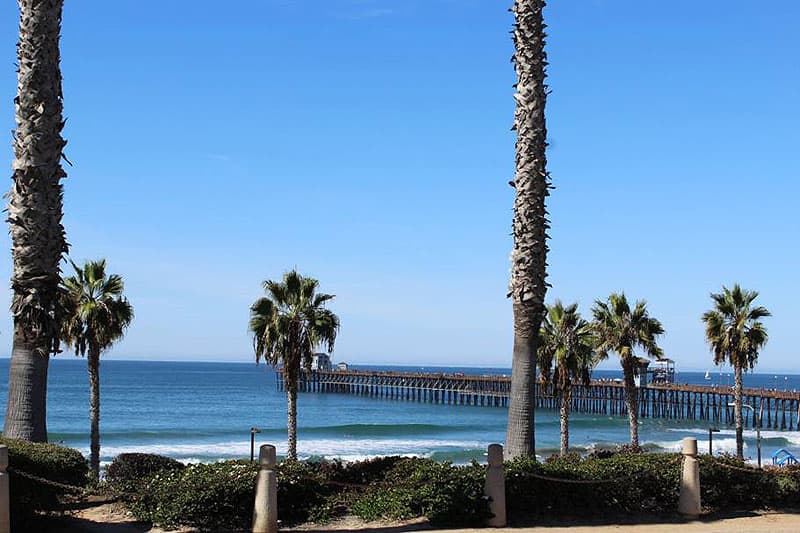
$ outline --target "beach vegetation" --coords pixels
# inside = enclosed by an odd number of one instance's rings
[[[470,465],[456,466],[446,462],[442,463],[423,458],[410,458],[399,462],[385,473],[383,480],[376,482],[355,501],[352,507],[353,513],[367,520],[386,519],[402,519],[426,517],[433,526],[451,527],[483,525],[490,516],[488,500],[484,494],[485,467],[474,463]]]
[[[254,302],[250,310],[249,330],[252,334],[256,361],[264,360],[273,366],[282,365],[287,397],[287,422],[288,436],[287,459],[297,460],[297,403],[298,383],[302,369],[310,372],[315,349],[323,345],[329,353],[333,351],[340,323],[338,316],[326,308],[326,304],[333,299],[334,295],[317,292],[319,283],[316,279],[302,276],[293,270],[286,273],[281,281],[268,280],[263,282],[263,287],[267,294]]]
[[[596,363],[595,338],[592,325],[580,316],[577,302],[566,306],[558,299],[554,304],[549,306],[540,330],[540,344],[538,350],[539,365],[544,387],[550,387],[559,398],[560,438],[560,455],[566,455],[569,450],[569,420],[571,401],[571,391],[573,382],[588,386],[591,379],[591,372]]]
[[[172,458],[156,454],[142,453],[122,453],[114,458],[105,471],[105,480],[113,492],[124,495],[135,492],[141,482],[157,473],[167,470],[182,470],[186,465]]]
[[[617,453],[605,458],[582,458],[576,454],[553,458],[543,463],[527,459],[512,461],[506,465],[506,496],[509,516],[516,521],[523,522],[536,518],[557,516],[570,517],[583,517],[618,516],[636,513],[673,513],[677,507],[679,492],[680,456],[676,454]]]
[[[484,464],[454,465],[425,458],[384,457],[351,463],[336,461],[286,461],[275,466],[278,484],[278,518],[285,524],[309,522],[323,523],[340,516],[355,515],[368,521],[425,518],[435,527],[469,527],[482,525],[491,516],[484,490],[486,471]],[[506,463],[506,495],[508,515],[512,523],[523,524],[558,517],[562,519],[675,515],[678,503],[682,456],[675,453],[642,453],[629,446],[600,455],[585,457],[572,453],[539,462],[532,458],[519,458]],[[167,469],[151,474],[138,484],[130,484],[135,493],[126,498],[135,517],[161,527],[191,527],[204,531],[249,527],[253,509],[253,489],[260,466],[244,461],[225,461],[220,463],[189,465],[182,469]],[[756,469],[732,456],[700,456],[702,502],[709,512],[745,511],[769,508],[791,508],[800,504],[800,469]]]
[[[123,294],[124,284],[122,277],[116,274],[107,274],[105,259],[88,261],[81,267],[72,262],[74,275],[63,279],[62,304],[64,311],[64,320],[62,326],[62,340],[75,351],[76,355],[87,355],[90,391],[90,467],[95,479],[99,479],[100,455],[100,383],[99,379],[100,355],[123,337],[134,316],[132,305]]]
[[[31,442],[17,439],[1,438],[0,444],[8,446],[10,487],[10,510],[15,529],[20,531],[31,530],[27,523],[36,513],[55,510],[66,497],[76,494],[59,485],[43,483],[30,477],[32,476],[79,488],[87,486],[89,479],[87,461],[78,450],[54,444]]]
[[[539,329],[545,312],[547,237],[548,221],[545,201],[551,187],[546,155],[547,137],[545,110],[548,89],[545,82],[547,59],[545,48],[544,0],[515,0],[510,11],[515,15],[512,36],[515,50],[512,60],[516,71],[514,124],[512,128],[516,132],[515,161],[515,174],[510,184],[515,190],[512,229],[511,275],[508,294],[512,301],[514,339],[505,453],[507,457],[535,456],[535,383]]]
[[[738,458],[743,458],[743,384],[742,373],[754,368],[761,350],[768,340],[767,331],[761,319],[772,315],[765,307],[753,305],[759,292],[744,289],[735,283],[731,289],[723,286],[722,292],[710,294],[715,307],[702,315],[706,339],[712,350],[715,365],[730,364],[734,370],[734,416],[736,440],[736,453]]]
[[[17,48],[17,93],[14,101],[16,130],[13,134],[13,184],[8,194],[7,217],[12,244],[11,312],[13,317],[13,332],[6,414],[3,432],[5,437],[41,442],[47,441],[46,410],[47,380],[50,353],[58,353],[61,316],[58,297],[62,258],[68,247],[62,222],[63,206],[63,187],[60,181],[67,176],[61,164],[66,143],[61,134],[64,126],[60,61],[60,36],[63,0],[40,1],[20,0],[19,37]]]
[[[652,358],[659,358],[664,355],[657,343],[657,337],[665,332],[659,320],[650,317],[645,300],[638,300],[632,308],[624,293],[612,293],[605,302],[597,299],[592,309],[593,326],[597,344],[597,354],[600,360],[606,360],[612,351],[619,357],[623,372],[623,379],[630,431],[630,443],[635,447],[639,446],[638,425],[638,394],[635,383],[634,376],[638,361],[634,351],[637,347],[646,355]]]

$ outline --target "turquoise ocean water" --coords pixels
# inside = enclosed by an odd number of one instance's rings
[[[102,460],[106,462],[119,453],[137,451],[168,455],[184,461],[208,461],[249,456],[249,429],[258,426],[257,444],[274,443],[280,453],[285,451],[286,427],[285,395],[276,390],[274,373],[267,366],[248,363],[161,362],[107,360],[101,363],[101,406]],[[299,454],[304,457],[335,457],[352,460],[387,454],[421,455],[457,462],[483,458],[487,444],[504,441],[507,408],[440,405],[337,394],[299,394]],[[48,425],[50,441],[70,445],[88,454],[88,379],[85,360],[62,355],[51,361],[48,400]],[[571,421],[571,442],[579,452],[623,442],[629,437],[626,417],[573,414]],[[707,424],[645,419],[641,421],[640,438],[645,446],[654,450],[677,450],[683,436],[697,436],[702,450],[707,449]],[[537,453],[545,457],[558,450],[559,424],[556,412],[538,409],[536,417]],[[800,390],[800,375],[750,374],[745,377],[745,386]],[[779,448],[786,448],[800,456],[800,432],[763,431],[764,457]],[[677,382],[730,384],[730,376],[711,371],[711,381],[705,381],[703,373],[678,373]],[[723,428],[714,438],[715,451],[735,451],[733,430]],[[509,369],[424,367],[426,371],[509,374]],[[5,413],[8,359],[0,359],[0,402]],[[746,431],[746,455],[754,457],[756,448],[754,431]],[[615,378],[618,371],[597,371],[596,378]]]

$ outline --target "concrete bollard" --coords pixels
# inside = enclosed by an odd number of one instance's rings
[[[678,512],[686,517],[697,518],[701,513],[700,483],[699,472],[699,464],[697,458],[697,439],[688,437],[682,440],[683,467],[680,485],[680,492],[678,508]]]
[[[502,527],[506,526],[506,510],[505,477],[503,465],[503,446],[499,444],[491,444],[488,448],[488,462],[485,487],[485,495],[490,498],[489,506],[491,512],[494,516],[488,520],[487,525],[490,527]]]
[[[259,454],[260,471],[257,478],[252,533],[277,533],[278,529],[277,522],[277,481],[274,469],[276,462],[276,449],[273,445],[260,445]]]
[[[8,448],[4,445],[0,445],[0,533],[10,533],[10,501],[9,474],[7,473],[8,461]]]

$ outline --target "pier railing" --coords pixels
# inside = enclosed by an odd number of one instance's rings
[[[508,406],[510,376],[353,370],[302,372],[298,391],[320,393],[344,393],[379,398],[447,404],[498,407]],[[731,387],[682,384],[649,384],[639,389],[639,418],[653,418],[702,421],[717,425],[733,425],[733,392]],[[800,430],[800,393],[767,389],[744,389],[743,403],[752,407],[743,413],[745,426],[755,427],[761,414],[761,427],[784,430]],[[574,412],[605,415],[627,415],[623,383],[611,380],[594,380],[587,386],[573,384],[570,407]],[[538,408],[558,409],[560,400],[552,389],[537,385],[536,403]],[[277,369],[277,387],[283,391],[284,383],[282,369]]]

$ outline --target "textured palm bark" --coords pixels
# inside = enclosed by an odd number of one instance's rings
[[[19,0],[20,13],[19,40],[17,48],[18,82],[15,110],[17,128],[14,135],[13,185],[9,194],[8,220],[12,242],[13,270],[11,285],[13,293],[11,307],[15,329],[4,436],[41,441],[46,440],[46,417],[45,406],[48,357],[58,346],[60,316],[56,305],[62,255],[67,249],[62,219],[63,190],[60,180],[66,176],[61,164],[65,142],[61,135],[63,124],[59,43],[63,0]]]
[[[545,28],[542,11],[545,5],[544,0],[515,0],[511,10],[516,18],[512,34],[515,47],[514,62],[517,79],[515,97],[516,105],[513,129],[517,132],[515,167],[515,176],[511,184],[516,190],[512,230],[514,242],[511,257],[511,275],[509,295],[512,300],[514,320],[514,342],[510,399],[506,440],[506,453],[509,458],[535,455],[534,433],[536,353],[538,332],[545,309],[547,237],[548,222],[545,202],[549,189],[549,176],[546,169],[546,129],[545,116],[546,90],[545,79],[546,75]]]
[[[628,409],[628,413],[630,430],[630,444],[639,447],[638,424],[638,408],[639,404],[638,397],[638,393],[634,379],[634,361],[630,358],[625,358],[622,363],[624,380],[625,396],[626,404]]]
[[[297,386],[295,381],[295,385],[287,389],[287,427],[288,433],[287,456],[287,460],[293,461],[297,461]]]
[[[560,451],[560,455],[565,456],[569,450],[569,419],[570,411],[571,389],[568,387],[563,390],[561,394],[560,417],[561,440]]]
[[[735,365],[734,372],[735,376],[734,389],[734,412],[736,443],[736,451],[738,459],[743,459],[743,409],[742,396],[743,390],[742,365]]]
[[[100,456],[100,433],[99,429],[100,417],[100,386],[99,377],[100,351],[95,347],[91,347],[87,356],[90,388],[90,420],[91,424],[90,439],[90,468],[95,480],[99,480]]]
[[[535,410],[536,338],[530,334],[523,336],[515,332],[514,342],[511,385],[506,440],[506,458],[511,459],[522,456],[535,456],[535,448],[534,415]]]
[[[46,414],[46,390],[48,371],[48,358],[39,355],[39,350],[27,339],[19,325],[15,323],[13,345],[9,373],[9,388],[6,420],[3,432],[3,436],[37,442],[47,442]]]

